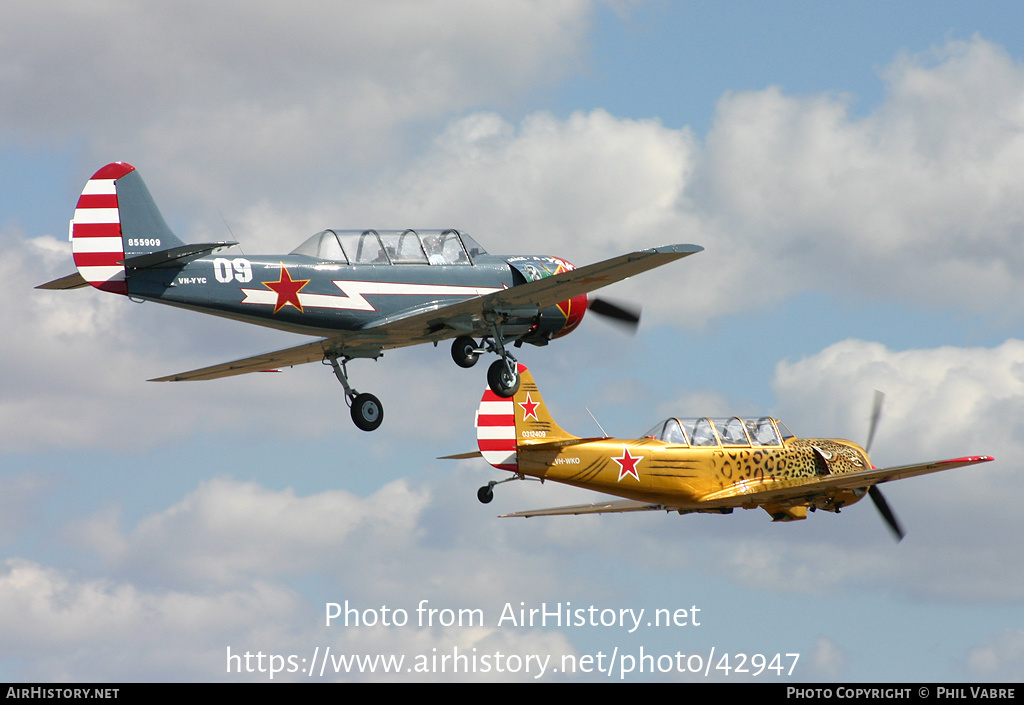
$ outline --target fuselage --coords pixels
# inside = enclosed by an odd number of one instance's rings
[[[798,483],[804,479],[864,470],[871,467],[867,453],[856,443],[840,439],[808,439],[791,437],[772,445],[726,445],[694,446],[650,438],[632,440],[600,439],[553,448],[531,450],[529,445],[520,445],[517,453],[518,473],[590,489],[634,500],[690,508],[720,492],[741,487],[752,490]],[[857,501],[864,493],[844,490],[835,492],[822,500],[818,508],[832,509]]]
[[[502,256],[480,255],[462,264],[402,263],[368,263],[350,264],[295,254],[267,256],[236,256],[222,254],[198,258],[181,267],[130,270],[127,279],[128,296],[149,300],[304,334],[327,336],[337,332],[361,330],[415,313],[439,309],[457,302],[516,286],[527,279]],[[569,332],[578,323],[585,308],[585,296],[570,311],[573,301],[540,309],[524,309],[503,322],[506,335],[527,336],[536,331],[538,339],[524,341],[541,343]],[[488,331],[486,320],[466,320],[464,334],[481,335]],[[533,257],[518,260],[549,261],[555,258]]]

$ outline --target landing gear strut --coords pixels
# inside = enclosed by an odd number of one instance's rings
[[[505,347],[505,342],[511,342],[512,339],[505,340],[502,335],[501,325],[497,320],[491,319],[490,324],[492,335],[486,342],[490,350],[498,354],[501,359],[492,363],[488,370],[487,378],[490,389],[497,395],[504,398],[514,397],[520,386],[520,379],[517,360]]]
[[[505,482],[521,480],[527,480],[544,481],[537,478],[517,474],[513,476],[499,481],[489,481],[486,485],[479,488],[477,492],[477,497],[480,502],[484,504],[488,504],[493,500],[494,496],[493,488],[497,485]]]
[[[514,356],[506,350],[505,344],[513,339],[503,339],[499,323],[491,323],[492,335],[481,340],[479,346],[474,338],[465,335],[457,337],[453,342],[451,352],[452,358],[460,367],[467,368],[473,367],[478,361],[481,354],[487,352],[493,352],[499,355],[501,359],[494,362],[488,368],[487,379],[490,389],[497,395],[504,398],[509,398],[515,395],[519,388],[518,364]]]
[[[351,358],[341,357],[339,362],[339,356],[326,356],[336,376],[344,388],[346,400],[350,407],[352,420],[359,429],[369,432],[375,430],[381,425],[384,415],[383,406],[377,397],[368,393],[359,393],[349,385],[346,366]]]

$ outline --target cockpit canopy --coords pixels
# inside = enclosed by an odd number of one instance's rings
[[[327,261],[351,264],[402,265],[406,264],[437,265],[471,265],[476,257],[488,254],[470,235],[452,229],[415,231],[337,230],[328,229],[315,234],[289,253],[293,255],[303,255]]]
[[[692,447],[720,446],[731,447],[748,447],[781,446],[784,440],[795,437],[783,423],[768,416],[745,420],[738,417],[724,418],[670,418],[658,424],[645,434],[645,438],[657,439],[673,445],[688,445]]]

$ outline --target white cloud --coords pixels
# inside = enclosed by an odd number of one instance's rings
[[[821,95],[808,98],[787,97],[777,89],[728,95],[720,103],[707,144],[705,208],[719,220],[727,245],[742,253],[754,249],[762,258],[760,272],[750,272],[770,295],[807,287],[851,292],[863,297],[901,297],[914,302],[987,310],[995,300],[1003,305],[1017,300],[1016,256],[1023,235],[1022,185],[1015,166],[1024,156],[1024,68],[996,46],[978,38],[968,42],[951,42],[932,57],[904,57],[889,68],[886,100],[872,115],[858,120],[849,115],[845,99]]]
[[[171,221],[189,223],[182,234],[221,232],[220,208],[247,249],[286,250],[320,226],[450,225],[470,229],[491,251],[564,253],[579,264],[636,247],[673,242],[703,243],[708,251],[622,286],[647,304],[646,315],[684,329],[736,311],[757,311],[807,289],[1020,319],[1021,182],[1024,82],[1021,64],[984,39],[950,43],[928,56],[901,57],[886,71],[886,101],[867,117],[852,117],[845,96],[788,96],[777,88],[726,95],[706,141],[653,120],[624,119],[600,110],[560,117],[538,112],[514,122],[493,111],[572,70],[581,50],[592,4],[436,2],[394,3],[225,3],[186,9],[159,3],[71,5],[58,15],[34,2],[14,2],[0,28],[0,121],[12,142],[77,147],[93,169],[116,157],[136,162]],[[442,645],[570,652],[572,644],[559,633],[381,631],[324,635],[320,625],[322,578],[368,605],[418,596],[493,609],[505,595],[615,594],[616,585],[579,568],[582,554],[655,571],[668,563],[723,573],[738,585],[813,596],[868,585],[961,602],[1021,599],[1014,475],[1019,443],[1021,342],[991,348],[896,351],[852,340],[777,369],[778,406],[795,429],[864,438],[872,388],[890,395],[874,453],[888,463],[984,451],[1001,462],[885,486],[910,536],[896,548],[867,503],[793,526],[764,525],[765,539],[750,539],[751,517],[600,517],[558,522],[499,522],[471,496],[488,475],[463,466],[430,485],[392,481],[366,498],[338,490],[304,494],[222,476],[125,528],[119,507],[107,507],[65,528],[101,560],[87,573],[14,557],[0,574],[0,622],[36,679],[199,677],[222,672],[225,642],[256,650],[268,644],[302,653],[320,638],[340,648],[420,649]],[[406,449],[454,429],[422,422],[451,390],[465,385],[443,351],[404,351],[358,368],[356,384],[382,397],[389,415],[370,452],[355,448],[338,387],[325,369],[191,385],[146,385],[145,378],[274,348],[265,331],[87,292],[28,292],[31,286],[71,270],[66,244],[4,228],[0,277],[8,304],[0,316],[7,376],[0,405],[0,435],[8,451],[87,447],[123,450],[173,443],[240,429],[265,438],[320,438],[345,425],[335,454],[346,469],[369,456],[407,459]],[[515,482],[500,499],[519,508],[584,501],[575,490]],[[1016,634],[978,649],[970,661],[978,674],[1012,673]],[[37,503],[46,488],[19,475],[3,485],[17,499]],[[826,672],[845,663],[833,644],[818,642],[816,663]],[[678,523],[700,541],[679,541]],[[412,158],[425,133],[437,137]],[[478,397],[466,396],[467,421]]]
[[[582,0],[539,3],[439,0],[374,3],[303,0],[286,7],[274,2],[224,2],[190,6],[141,1],[127,8],[115,3],[73,3],[57,14],[32,2],[9,2],[0,37],[0,89],[6,98],[0,109],[0,124],[27,141],[64,144],[70,135],[88,134],[87,153],[98,159],[131,161],[141,168],[160,164],[162,183],[174,183],[176,191],[222,206],[234,189],[293,202],[334,197],[338,184],[362,179],[353,172],[400,152],[409,130],[485,102],[501,104],[561,76],[575,64],[588,26],[592,3]]]
[[[845,651],[829,638],[823,637],[817,640],[814,651],[811,655],[812,663],[816,671],[825,679],[838,679],[845,664],[846,656]]]
[[[703,243],[707,251],[620,285],[613,294],[645,302],[645,317],[686,329],[735,311],[757,311],[801,290],[824,289],[841,296],[878,297],[971,309],[995,304],[997,318],[1020,316],[1015,254],[1024,218],[1024,189],[1010,165],[1020,162],[1016,106],[1024,102],[1024,70],[996,46],[979,39],[947,45],[936,59],[902,58],[890,68],[887,102],[868,118],[851,118],[843,100],[830,96],[786,97],[777,88],[726,96],[703,148],[690,133],[649,120],[625,120],[598,110],[561,119],[538,112],[515,125],[493,113],[475,113],[452,122],[425,153],[382,182],[380,172],[345,194],[317,195],[313,203],[253,195],[238,214],[228,213],[246,250],[285,251],[322,225],[451,225],[471,230],[493,252],[556,252],[582,264],[629,249],[676,241]],[[147,409],[163,404],[166,422],[148,424],[142,441],[179,433],[200,423],[216,427],[238,418],[241,404],[224,389],[254,389],[252,380],[169,390],[164,385],[134,386],[134,381],[291,344],[297,339],[242,332],[234,324],[194,321],[181,312],[127,311],[122,299],[91,292],[32,292],[26,308],[6,312],[7,341],[32,341],[36,346],[22,368],[25,388],[52,390],[43,398],[7,397],[6,431],[22,443],[39,439],[40,428],[23,429],[23,420],[50,416],[48,435],[69,441],[99,438],[94,426],[74,426],[71,410],[130,395]],[[296,424],[306,433],[324,433],[338,416],[340,393],[324,398],[322,375],[288,373],[287,386],[264,381],[251,399],[322,400],[323,404]],[[4,232],[9,286],[32,286],[52,270],[57,241],[41,237],[25,244],[10,230]],[[390,423],[399,412],[385,399],[423,381],[387,375],[395,358],[421,355],[402,350],[378,366],[361,365],[355,381],[384,399]],[[225,158],[216,180],[231,189],[251,178],[283,178],[272,170]],[[168,169],[199,168],[207,161],[184,160],[193,165],[142,167],[147,180],[168,184]],[[182,189],[153,189],[165,212],[181,208]],[[243,60],[207,43],[208,54],[242,72]],[[178,405],[202,402],[215,404],[209,415],[172,413]],[[331,183],[320,168],[311,168],[295,184]],[[567,21],[579,7],[567,5],[566,14],[537,15],[538,23]],[[221,221],[207,210],[206,236],[223,236]],[[969,84],[975,100],[958,103],[957,94]],[[322,144],[323,150],[348,165],[338,147]],[[975,86],[977,75],[993,75],[991,88]],[[25,346],[18,343],[11,362],[25,357]],[[971,119],[992,129],[968,130]],[[328,80],[314,70],[309,85]],[[913,136],[922,132],[939,136],[924,141]],[[112,428],[115,418],[93,417]],[[945,106],[956,104],[945,124]],[[255,16],[271,22],[271,10]]]
[[[788,419],[806,435],[836,434],[863,442],[866,438],[874,389],[882,390],[886,396],[874,454],[885,454],[887,464],[970,454],[986,454],[1011,459],[1021,452],[1019,419],[1024,408],[1024,342],[1011,339],[994,348],[962,348],[946,347],[924,350],[893,351],[880,344],[851,339],[835,344],[814,355],[800,360],[779,362],[772,386]]]
[[[1019,682],[1024,675],[1024,630],[1016,629],[1009,629],[998,635],[989,643],[972,650],[967,659],[967,665],[976,678],[987,682]]]
[[[1020,467],[1020,419],[1024,414],[1024,343],[1013,339],[993,348],[941,348],[926,350],[891,351],[879,344],[848,339],[802,360],[778,364],[773,386],[788,424],[799,436],[845,437],[863,443],[867,434],[873,389],[882,389],[887,395],[872,454],[874,463],[881,466],[984,454],[996,457],[993,463],[884,484],[883,491],[909,534],[897,553],[845,549],[828,561],[826,545],[806,548],[819,557],[804,561],[779,545],[759,553],[771,564],[763,575],[777,575],[783,580],[798,575],[801,569],[813,570],[816,579],[793,581],[813,588],[855,580],[897,580],[913,592],[966,599],[1017,600],[1021,597],[1019,546],[1011,538],[1023,529],[1014,508],[1022,499],[1014,478]],[[848,514],[875,515],[866,499],[843,513],[834,523],[842,524]],[[844,544],[855,544],[861,540],[853,535]],[[823,517],[812,516],[807,521],[824,521]]]
[[[392,482],[365,499],[338,490],[300,496],[290,490],[273,491],[256,484],[222,479],[207,481],[175,505],[149,515],[125,532],[108,512],[69,527],[103,559],[108,577],[97,578],[19,558],[9,558],[0,574],[0,625],[7,636],[5,658],[30,658],[29,670],[22,677],[66,680],[137,678],[268,680],[267,672],[226,674],[226,645],[235,653],[297,654],[308,659],[316,647],[338,654],[404,654],[406,658],[454,653],[552,656],[577,653],[568,634],[553,630],[499,626],[496,621],[509,595],[532,604],[550,598],[551,591],[572,591],[577,580],[563,576],[553,558],[511,545],[495,525],[463,533],[452,529],[469,506],[470,492],[459,494],[456,505],[403,481]],[[362,615],[404,610],[410,621],[400,627],[325,625],[326,602],[347,603]],[[429,607],[478,610],[465,624],[419,623],[420,599]],[[532,679],[537,672],[455,674],[447,672],[401,673],[396,679]],[[380,679],[380,675],[334,674],[328,667],[326,679]],[[536,570],[550,570],[551,581],[530,576]],[[306,676],[295,671],[277,676],[294,680]],[[443,513],[448,520],[439,525],[432,513]]]

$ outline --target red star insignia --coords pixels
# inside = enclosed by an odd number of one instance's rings
[[[627,447],[623,445],[623,456],[616,458],[611,458],[620,465],[620,469],[618,479],[620,481],[627,476],[631,476],[638,481],[640,480],[636,467],[642,458],[642,456],[634,457],[630,455]]]
[[[263,282],[264,285],[277,294],[277,299],[274,311],[274,314],[278,313],[283,307],[290,304],[303,313],[303,308],[298,295],[299,291],[307,285],[310,280],[292,280],[286,268],[282,266],[279,280],[275,282]]]
[[[524,414],[523,420],[531,418],[535,420],[539,420],[536,411],[540,404],[531,400],[530,393],[527,393],[526,401],[518,404],[522,407]]]

